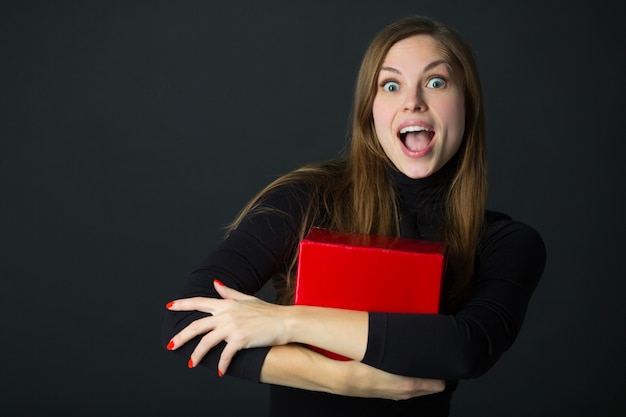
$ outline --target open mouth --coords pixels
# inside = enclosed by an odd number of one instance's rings
[[[399,138],[407,149],[414,152],[418,152],[426,149],[432,140],[436,132],[429,130],[422,126],[408,126],[401,129],[398,135]]]

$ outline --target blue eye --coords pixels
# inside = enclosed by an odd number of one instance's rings
[[[393,92],[398,91],[400,87],[398,83],[393,81],[388,81],[383,83],[382,87],[385,91],[389,92]]]
[[[446,81],[442,78],[436,77],[431,79],[430,79],[427,84],[428,89],[429,88],[438,89],[443,87],[446,85]]]

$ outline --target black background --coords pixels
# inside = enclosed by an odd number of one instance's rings
[[[142,2],[3,2],[0,8],[0,129],[2,357],[1,409],[15,415],[150,416],[195,415],[266,415],[266,386],[230,378],[219,379],[205,369],[188,370],[185,363],[159,345],[163,308],[180,287],[183,279],[223,237],[223,227],[255,192],[277,176],[306,163],[335,157],[344,145],[355,74],[366,44],[381,27],[410,13],[429,15],[456,28],[475,49],[485,89],[490,167],[490,206],[533,225],[545,238],[550,259],[516,344],[484,378],[463,382],[453,404],[453,416],[624,415],[625,362],[623,240],[626,233],[624,195],[625,30],[615,1],[537,1],[529,2],[409,1],[309,2],[232,0],[225,2],[160,1]]]

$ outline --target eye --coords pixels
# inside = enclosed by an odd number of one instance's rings
[[[427,86],[428,88],[439,89],[445,86],[446,85],[446,81],[442,78],[438,77],[433,77],[435,78],[432,78],[428,81]]]
[[[385,91],[390,92],[394,92],[398,91],[400,87],[398,83],[393,81],[387,81],[382,84],[382,87]]]

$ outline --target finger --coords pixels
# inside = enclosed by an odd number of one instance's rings
[[[178,299],[170,302],[166,304],[166,308],[172,311],[199,311],[203,312],[210,313],[216,309],[217,305],[216,301],[220,301],[219,299],[204,297],[191,297],[193,298]]]
[[[218,376],[222,376],[226,373],[231,362],[234,356],[241,348],[237,346],[233,343],[227,343],[225,347],[221,354],[220,359],[218,363]]]
[[[225,299],[243,300],[248,299],[253,297],[247,295],[227,286],[220,281],[216,279],[214,282],[214,286],[217,292]]]
[[[168,344],[167,349],[170,350],[175,350],[182,346],[197,336],[209,333],[215,328],[216,324],[213,316],[209,316],[194,321],[187,326],[173,337]]]
[[[200,341],[192,353],[190,357],[189,368],[194,367],[201,362],[201,361],[209,352],[212,349],[224,339],[214,331],[205,335]]]

